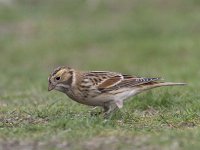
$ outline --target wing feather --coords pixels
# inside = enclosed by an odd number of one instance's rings
[[[107,79],[100,84],[98,86],[99,89],[103,89],[107,88],[112,87],[120,82],[121,82],[122,78],[122,76],[116,76],[112,77],[108,79]]]
[[[147,84],[145,83],[150,83],[161,79],[159,78],[142,78],[138,77],[138,78],[133,77],[133,78],[126,79],[120,80],[122,81],[117,84],[111,87],[106,88],[102,89],[100,89],[102,93],[103,92],[115,90],[122,88],[129,88],[134,87],[140,85]]]
[[[85,75],[85,80],[87,80],[86,84],[87,83],[91,85],[94,85],[93,88],[96,89],[101,92],[105,92],[115,90],[122,88],[129,88],[144,84],[153,82],[161,79],[159,78],[146,78],[133,76],[129,75],[125,75],[118,73],[114,72],[100,71],[94,71],[90,72],[87,72]],[[90,81],[90,83],[88,83],[88,78]],[[84,82],[83,80],[83,84],[85,84]]]
[[[91,85],[95,85],[98,90],[98,88],[102,89],[111,87],[119,83],[123,78],[123,76],[121,74],[113,72],[99,71],[91,71],[93,72],[89,72],[85,73],[85,77],[82,82],[85,84],[84,82],[86,82],[88,84],[89,84],[88,82],[90,82]],[[89,79],[90,81],[88,81]]]

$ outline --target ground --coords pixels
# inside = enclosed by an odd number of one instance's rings
[[[37,150],[44,149],[87,149],[91,150],[110,149],[132,149],[153,150],[168,149],[175,150],[200,149],[200,104],[199,83],[200,72],[199,68],[200,60],[200,2],[196,0],[170,0],[166,1],[158,0],[132,0],[115,0],[78,0],[74,1],[52,0],[11,0],[7,1],[1,0],[0,5],[0,81],[0,149],[8,149],[23,150],[32,149]],[[90,116],[92,107],[82,105],[72,101],[63,94],[58,92],[47,92],[47,79],[50,72],[59,65],[66,65],[83,70],[108,70],[145,77],[163,77],[166,81],[181,82],[187,82],[188,86],[167,87],[151,90],[130,99],[125,103],[124,107],[111,118],[106,120],[99,116]]]

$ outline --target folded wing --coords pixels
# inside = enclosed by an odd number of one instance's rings
[[[154,83],[156,81],[160,80],[160,78],[148,78],[136,77],[127,75],[123,75],[119,74],[118,75],[111,77],[105,80],[100,84],[97,87],[99,91],[104,92],[115,90],[122,88],[129,88],[149,83]]]

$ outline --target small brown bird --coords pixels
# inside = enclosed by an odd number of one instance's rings
[[[119,73],[106,71],[81,71],[65,66],[61,67],[57,67],[50,75],[48,79],[49,84],[47,89],[50,91],[54,89],[64,93],[73,100],[80,103],[91,106],[99,106],[103,107],[104,111],[104,115],[107,116],[112,112],[117,109],[123,107],[123,101],[137,94],[150,89],[163,86],[185,85],[185,83],[162,82],[160,78],[148,78],[138,77],[130,75],[127,75]]]

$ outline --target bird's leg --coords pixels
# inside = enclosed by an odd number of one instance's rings
[[[118,110],[118,107],[117,106],[114,102],[110,101],[112,102],[108,102],[104,103],[104,108],[103,106],[104,109],[104,113],[103,111],[104,117],[105,118],[107,118],[117,110]]]

